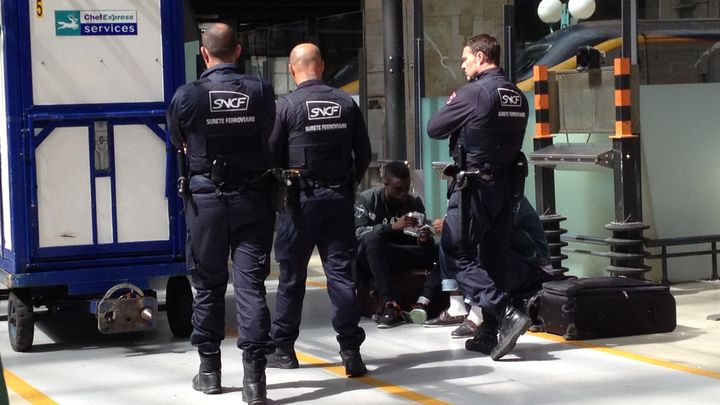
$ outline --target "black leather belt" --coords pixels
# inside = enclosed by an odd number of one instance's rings
[[[309,179],[305,178],[304,181],[308,187],[317,188],[336,188],[344,185],[347,182],[344,180],[317,180]]]

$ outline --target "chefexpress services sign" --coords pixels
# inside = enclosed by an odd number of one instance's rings
[[[137,35],[138,28],[137,10],[55,10],[55,30],[56,36],[94,36]]]

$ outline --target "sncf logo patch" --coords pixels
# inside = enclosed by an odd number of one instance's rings
[[[249,101],[249,96],[243,93],[228,91],[210,91],[209,95],[210,101],[210,112],[217,112],[240,111],[245,111],[248,109]]]
[[[341,107],[340,105],[334,102],[328,101],[306,101],[306,105],[308,114],[308,120],[322,120],[326,119],[339,118],[342,116]]]
[[[513,107],[517,108],[522,107],[522,98],[520,94],[514,90],[502,88],[497,89],[500,98],[501,106],[506,107]]]

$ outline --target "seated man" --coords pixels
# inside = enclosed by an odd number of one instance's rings
[[[382,303],[382,313],[378,320],[378,328],[390,328],[403,323],[401,309],[396,301],[397,288],[390,281],[390,273],[419,268],[431,268],[437,260],[438,249],[432,237],[430,227],[425,227],[424,215],[426,210],[420,197],[409,193],[411,181],[409,169],[404,161],[391,161],[385,164],[382,172],[383,186],[365,190],[357,198],[355,209],[356,234],[358,241],[358,251],[356,265],[356,281],[361,282],[366,276],[371,276]],[[422,295],[431,294],[422,291]]]
[[[452,338],[468,338],[473,336],[480,322],[480,318],[473,318],[473,314],[469,312],[462,293],[459,288],[453,274],[449,273],[443,264],[442,249],[439,249],[439,266],[437,266],[437,288],[440,288],[449,295],[449,306],[435,318],[423,322],[423,326],[429,328],[448,326],[459,326],[450,333]],[[443,223],[442,218],[434,221],[433,225],[436,233],[441,235]],[[420,309],[413,309],[412,314]]]
[[[524,291],[539,291],[542,287],[542,283],[550,280],[553,276],[553,270],[549,260],[549,249],[541,221],[537,213],[527,199],[523,197],[514,208],[514,231],[511,241],[511,249],[512,255],[509,259],[511,272],[506,275],[505,280],[498,280],[498,286],[512,293]],[[496,316],[482,309],[482,321],[473,338],[466,341],[465,345],[467,350],[489,354],[498,342],[497,337],[499,324]]]

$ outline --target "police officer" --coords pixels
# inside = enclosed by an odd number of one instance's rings
[[[300,192],[291,208],[279,216],[275,244],[276,258],[280,265],[280,275],[271,335],[277,347],[270,364],[282,368],[295,368],[299,366],[293,346],[298,336],[307,275],[307,266],[313,250],[317,245],[326,276],[331,304],[332,323],[340,346],[340,355],[347,375],[351,377],[364,375],[367,371],[358,350],[365,337],[364,330],[358,326],[360,314],[356,304],[351,268],[355,248],[354,221],[354,189],[365,174],[371,158],[371,149],[366,127],[358,107],[349,95],[326,85],[320,80],[325,67],[319,50],[314,44],[304,43],[295,47],[290,54],[289,71],[298,88],[277,102],[277,117],[269,144],[281,167],[288,169],[292,175],[288,178]]]
[[[225,336],[225,296],[228,280],[228,253],[231,254],[238,329],[238,347],[243,350],[244,377],[242,394],[243,400],[252,404],[266,403],[265,354],[272,351],[272,342],[269,335],[270,315],[266,303],[264,282],[270,271],[270,253],[275,213],[270,203],[271,177],[265,174],[273,163],[268,144],[275,116],[275,96],[272,86],[256,77],[241,75],[234,64],[241,51],[234,32],[228,25],[217,23],[210,26],[202,35],[201,54],[208,68],[199,80],[179,87],[166,113],[173,145],[186,150],[189,192],[185,207],[188,236],[186,245],[188,266],[196,292],[193,306],[191,343],[199,349],[200,370],[193,380],[193,388],[208,394],[222,393],[220,345]]]
[[[457,272],[457,280],[465,296],[471,303],[497,315],[500,322],[498,343],[491,352],[492,360],[498,360],[513,349],[517,340],[530,326],[530,319],[510,305],[506,287],[499,283],[507,270],[513,219],[512,209],[522,191],[524,174],[517,163],[523,163],[524,157],[520,152],[527,122],[528,107],[526,98],[497,65],[500,55],[500,47],[496,39],[486,34],[470,37],[464,44],[461,66],[466,75],[468,82],[451,95],[445,106],[432,117],[428,124],[428,134],[433,139],[450,139],[451,152],[458,170],[453,184],[441,238],[441,244],[447,267]]]
[[[513,223],[514,229],[511,241],[511,254],[508,259],[510,271],[504,274],[504,280],[497,283],[503,286],[514,295],[519,293],[521,298],[534,295],[542,288],[542,282],[552,281],[553,273],[552,265],[549,260],[549,248],[540,217],[534,208],[524,196],[513,209]],[[467,350],[490,354],[497,343],[498,322],[495,314],[482,309],[482,323],[473,337],[464,343]]]

